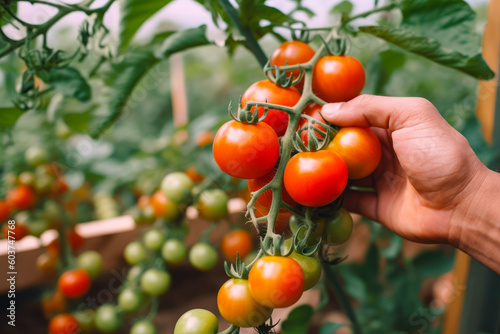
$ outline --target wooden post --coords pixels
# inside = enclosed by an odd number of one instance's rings
[[[184,126],[188,120],[188,115],[187,96],[186,92],[184,72],[183,67],[183,59],[181,53],[178,53],[171,56],[169,60],[170,64],[171,82],[171,94],[172,100],[173,114],[174,126],[179,127]]]

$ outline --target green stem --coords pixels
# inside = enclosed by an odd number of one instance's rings
[[[377,8],[358,14],[347,19],[344,23],[344,25],[356,19],[360,18],[364,18],[369,16],[375,13],[383,12],[392,10],[399,7],[399,4],[395,3],[393,3],[388,5]]]
[[[242,24],[240,17],[237,10],[232,6],[228,0],[219,0],[220,4],[224,7],[231,20],[245,38],[245,47],[251,51],[255,56],[262,67],[264,67],[267,62],[267,57],[255,38],[250,28]]]
[[[340,304],[346,315],[350,320],[352,325],[353,334],[362,334],[362,330],[355,313],[350,303],[349,298],[345,292],[340,282],[336,271],[330,265],[323,263],[323,271],[327,280],[330,284],[337,299]]]
[[[240,328],[233,325],[231,325],[231,326],[222,332],[217,333],[219,334],[238,334]]]

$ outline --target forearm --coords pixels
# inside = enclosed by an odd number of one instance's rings
[[[460,226],[458,230],[457,237],[452,242],[455,246],[486,266],[500,274],[500,174],[489,170],[484,170],[484,176],[480,176],[479,184],[465,210],[461,214],[457,215],[457,219],[462,218],[461,222],[456,224]]]

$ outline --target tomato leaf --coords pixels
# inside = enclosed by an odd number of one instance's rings
[[[420,254],[413,258],[412,262],[416,270],[421,277],[426,278],[431,277],[435,277],[450,271],[452,269],[454,261],[454,253],[450,252],[436,251],[427,251]]]
[[[66,96],[73,97],[82,102],[86,102],[90,100],[91,96],[91,88],[87,81],[78,70],[72,67],[67,67],[65,68],[53,68],[49,70],[43,70],[36,73],[44,82],[62,93]]]
[[[319,334],[333,334],[339,329],[346,326],[345,324],[341,324],[329,322],[322,325],[320,330]]]
[[[68,113],[63,116],[63,119],[66,124],[73,130],[79,132],[84,132],[88,131],[88,129],[89,123],[91,119],[92,109],[89,110],[81,113]]]
[[[125,0],[121,9],[122,17],[120,24],[120,49],[123,50],[127,47],[135,34],[142,24],[157,12],[171,2],[173,0]]]
[[[359,31],[381,38],[405,50],[416,54],[442,65],[453,68],[481,80],[488,80],[494,78],[494,72],[488,66],[480,54],[470,57],[459,52],[453,51],[442,46],[437,40],[418,35],[406,28],[398,28],[386,26],[361,26]]]
[[[19,117],[23,114],[23,110],[13,107],[7,108],[0,108],[0,126],[13,126],[16,122]]]
[[[309,325],[311,319],[314,314],[313,308],[308,304],[304,304],[294,308],[289,314],[287,318],[282,323],[282,334],[306,334],[308,329]]]
[[[396,258],[399,254],[401,250],[403,242],[403,239],[395,233],[391,233],[390,238],[390,243],[387,247],[380,250],[381,255],[388,259],[392,259]]]
[[[165,40],[158,53],[158,58],[163,59],[167,58],[171,55],[177,52],[183,51],[190,48],[211,44],[212,42],[207,39],[206,34],[206,25],[203,25],[197,28],[183,30],[173,34]]]
[[[332,8],[331,13],[339,13],[345,15],[350,15],[354,7],[353,4],[349,1],[346,0],[339,3]]]

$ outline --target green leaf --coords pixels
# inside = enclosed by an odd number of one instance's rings
[[[16,122],[19,117],[23,114],[23,111],[19,109],[14,107],[9,107],[11,108],[0,108],[0,126],[13,126]]]
[[[120,49],[123,50],[127,47],[134,35],[144,22],[146,21],[157,12],[173,0],[124,0],[121,12],[122,18],[120,22]]]
[[[345,15],[350,15],[354,7],[353,4],[349,1],[346,0],[341,2],[332,8],[331,13],[339,13]]]
[[[309,325],[311,319],[314,314],[313,308],[308,304],[304,304],[294,308],[289,314],[286,320],[282,321],[282,334],[306,334],[308,329]]]
[[[440,275],[450,271],[452,269],[454,261],[454,253],[450,252],[438,251],[426,251],[416,256],[412,261],[413,265],[420,276],[424,278],[439,276]]]
[[[333,323],[329,322],[322,325],[320,330],[319,334],[333,334],[339,329],[346,326],[345,324],[341,324]]]
[[[212,42],[209,41],[206,36],[206,25],[202,25],[202,26],[177,32],[168,37],[160,48],[159,54],[159,58],[164,59],[177,52],[183,51],[190,48],[211,44]]]
[[[453,51],[443,47],[438,41],[422,36],[417,35],[407,29],[384,26],[363,26],[358,29],[364,33],[370,34],[385,40],[405,50],[416,54],[442,65],[453,68],[460,71],[482,80],[488,80],[494,78],[494,72],[488,66],[480,54],[470,57],[458,52]]]
[[[70,67],[64,68],[53,68],[48,71],[44,70],[37,72],[37,75],[46,83],[62,93],[66,96],[73,97],[82,102],[86,102],[90,100],[91,96],[91,88],[86,80],[77,69]]]
[[[384,90],[394,72],[396,71],[404,65],[406,61],[406,57],[404,53],[392,49],[388,49],[379,53],[377,56],[371,58],[366,69],[368,77],[372,78],[366,83],[366,91],[370,92],[377,95],[386,95]]]
[[[368,292],[367,291],[367,287],[363,278],[359,273],[349,267],[344,265],[345,266],[339,266],[339,270],[344,278],[346,288],[346,292],[352,297],[362,302],[366,300]]]
[[[79,132],[87,132],[93,109],[91,109],[87,111],[82,113],[69,113],[64,115],[63,118],[64,122],[73,130]]]
[[[380,250],[380,252],[384,257],[388,259],[392,259],[396,258],[399,254],[401,250],[403,242],[403,238],[400,237],[394,233],[391,233],[390,240],[390,245],[385,248]]]

